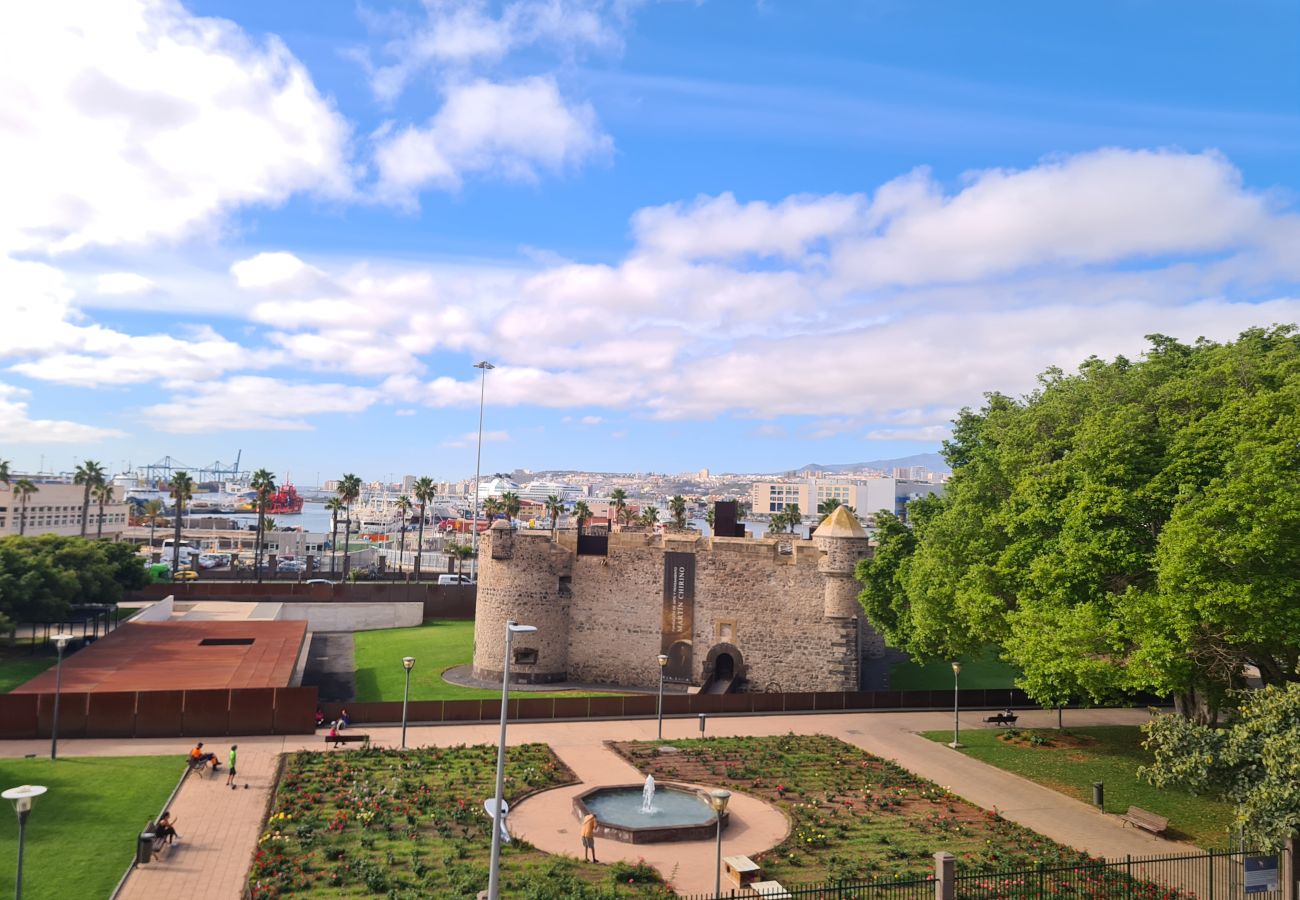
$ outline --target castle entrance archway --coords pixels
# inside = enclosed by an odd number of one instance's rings
[[[706,657],[703,674],[706,680],[711,676],[721,680],[725,680],[744,675],[744,667],[743,658],[740,650],[731,643],[721,642],[711,647]]]

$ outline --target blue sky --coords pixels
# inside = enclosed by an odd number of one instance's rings
[[[973,3],[542,0],[324,4],[107,0],[42,4],[0,15],[0,196],[0,310],[11,325],[0,338],[0,457],[57,472],[88,456],[117,468],[169,455],[196,464],[235,455],[307,482],[349,469],[371,477],[417,473],[452,479],[472,474],[478,391],[473,361],[490,358],[483,468],[765,471],[934,450],[954,412],[992,390],[1022,393],[1044,367],[1142,350],[1144,333],[1228,339],[1247,326],[1300,321],[1297,190],[1300,143],[1300,15],[1294,3]]]

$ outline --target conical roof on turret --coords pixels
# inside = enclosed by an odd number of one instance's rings
[[[820,524],[812,536],[816,538],[822,537],[831,538],[866,538],[868,535],[856,517],[845,507],[840,505]]]

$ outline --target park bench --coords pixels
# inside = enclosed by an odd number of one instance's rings
[[[1168,819],[1135,806],[1130,806],[1125,814],[1120,816],[1125,825],[1131,824],[1157,835],[1162,834],[1168,827]]]
[[[325,741],[327,745],[333,745],[336,747],[338,744],[359,743],[369,744],[370,738],[369,734],[345,734],[341,733],[332,736],[328,735],[325,736]]]
[[[1019,717],[1012,713],[1000,713],[983,719],[984,723],[1009,726],[1015,724]]]
[[[199,777],[205,777],[210,764],[209,760],[198,759],[187,756],[187,764],[190,772],[197,773]]]
[[[751,882],[747,887],[752,894],[748,896],[757,896],[769,900],[788,900],[793,896],[779,882],[773,881]]]

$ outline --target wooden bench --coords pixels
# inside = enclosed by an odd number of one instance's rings
[[[769,900],[788,900],[793,896],[777,881],[763,881],[761,882],[754,882],[748,885],[748,890],[752,892],[751,896],[757,896]]]
[[[1000,713],[983,719],[984,723],[1008,726],[1015,724],[1018,719],[1017,715],[1010,713]]]
[[[722,858],[724,875],[738,887],[744,887],[761,879],[761,867],[748,857],[737,855]]]
[[[339,744],[358,743],[368,744],[371,737],[367,734],[345,734],[341,733],[333,736],[325,735],[325,741],[327,745],[334,745],[335,747]]]
[[[190,771],[196,773],[201,777],[206,777],[207,771],[211,760],[197,759],[193,757],[187,757],[187,764]]]
[[[1168,827],[1168,819],[1135,806],[1130,806],[1125,814],[1119,816],[1125,825],[1131,825],[1148,831],[1156,835],[1162,834]]]

